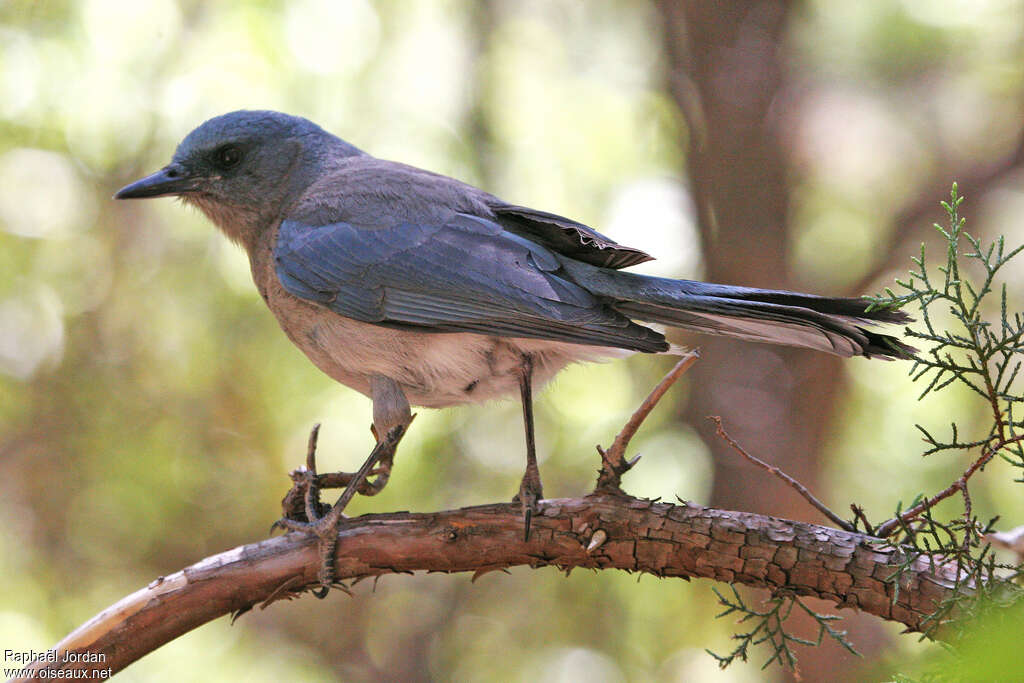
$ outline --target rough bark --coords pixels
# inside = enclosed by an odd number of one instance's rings
[[[893,601],[893,584],[888,580],[902,561],[899,550],[880,550],[870,537],[830,528],[742,512],[733,512],[686,504],[678,505],[614,495],[593,495],[585,498],[546,500],[528,543],[523,541],[521,511],[518,505],[496,504],[428,514],[397,513],[365,516],[348,520],[341,531],[336,553],[339,579],[355,579],[416,571],[485,573],[514,566],[607,569],[647,572],[664,577],[701,577],[817,597],[841,607],[852,607],[918,631],[938,601],[950,596],[954,580],[920,561],[901,574],[899,598]],[[317,581],[318,555],[313,537],[291,534],[223,552],[154,582],[98,614],[55,646],[59,663],[38,663],[34,671],[65,669],[120,670],[152,650],[214,618],[286,598]],[[62,662],[69,651],[95,660],[102,653],[102,661]]]

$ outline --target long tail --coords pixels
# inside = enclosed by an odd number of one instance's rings
[[[862,326],[883,323],[905,323],[912,319],[901,311],[880,309],[867,312],[868,301],[856,298],[831,298],[778,290],[768,290],[654,277],[602,268],[566,260],[563,265],[573,279],[595,294],[612,299],[614,308],[629,317],[705,333],[754,341],[809,348],[847,357],[858,355],[873,358],[912,358],[916,350],[893,336],[874,332]]]

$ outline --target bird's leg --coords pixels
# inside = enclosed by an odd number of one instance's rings
[[[316,471],[315,452],[318,428],[314,428],[310,438],[306,467],[292,474],[295,485],[284,501],[286,515],[271,527],[314,534],[318,537],[321,562],[318,578],[321,588],[313,592],[319,598],[324,598],[336,579],[335,555],[338,539],[338,528],[344,516],[343,511],[354,496],[367,482],[367,477],[374,473],[378,474],[377,482],[382,489],[390,472],[397,446],[413,418],[406,398],[398,385],[388,378],[374,377],[371,383],[374,403],[374,423],[372,430],[379,441],[359,470],[352,474],[340,473],[348,479],[347,486],[335,504],[325,514],[319,500],[319,491],[325,485]],[[297,493],[301,491],[306,522],[288,513],[288,502],[291,497],[293,506]]]
[[[306,466],[292,472],[293,486],[282,501],[283,518],[304,522],[313,520],[306,513],[307,507],[306,498],[311,492],[315,497],[323,490],[347,488],[356,477],[354,472],[343,472],[317,473],[315,465],[315,454],[319,425],[315,425],[310,435]],[[398,425],[408,426],[412,419],[410,407],[400,387],[387,377],[375,376],[371,380],[371,390],[374,408],[374,422],[370,428],[377,443],[391,430]],[[394,452],[384,453],[377,465],[367,476],[357,483],[359,495],[373,496],[381,492],[388,482],[393,464]]]
[[[371,391],[373,407],[373,422],[371,430],[378,443],[399,425],[407,429],[413,418],[409,402],[400,386],[393,379],[380,375],[372,375],[371,380]],[[375,482],[382,488],[388,481],[393,463],[394,451],[380,459],[376,472],[377,477]]]
[[[524,540],[529,540],[532,517],[538,510],[538,502],[542,499],[543,493],[536,456],[534,421],[532,401],[532,384],[533,356],[524,353],[519,370],[519,379],[526,440],[526,468],[519,492],[513,500],[521,503],[524,521]]]

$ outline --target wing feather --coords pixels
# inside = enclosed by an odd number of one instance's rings
[[[448,220],[433,226],[406,222],[384,227],[363,227],[345,222],[311,226],[299,221],[285,220],[280,227],[275,251],[276,273],[285,290],[298,297],[322,304],[341,315],[370,323],[443,332],[464,332],[534,338],[657,352],[668,348],[663,336],[634,322],[560,273],[562,263],[550,250],[489,220],[466,214],[455,214]]]

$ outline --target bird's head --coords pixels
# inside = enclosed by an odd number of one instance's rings
[[[188,134],[178,146],[170,163],[160,170],[121,189],[114,195],[115,200],[176,196],[198,207],[231,238],[249,247],[257,232],[270,224],[280,211],[283,203],[307,186],[316,176],[324,163],[339,156],[357,155],[361,152],[306,119],[271,111],[236,111],[210,119]]]

